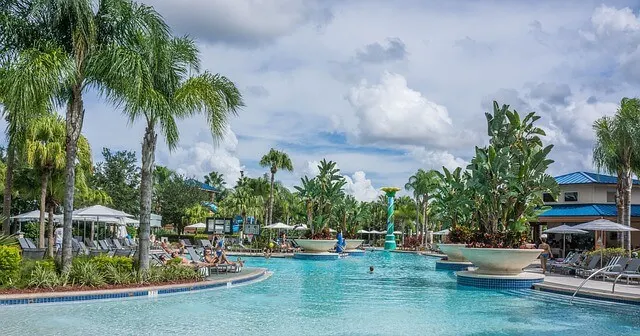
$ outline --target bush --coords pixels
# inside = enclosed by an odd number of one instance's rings
[[[131,270],[124,270],[113,264],[107,264],[103,272],[103,276],[107,283],[116,285],[129,284],[135,281],[135,277]]]
[[[51,289],[55,287],[59,286],[63,283],[62,279],[58,274],[55,269],[55,265],[53,265],[53,262],[49,263],[45,262],[36,262],[35,266],[29,275],[27,286],[35,288],[46,288]]]
[[[87,260],[95,264],[99,271],[103,273],[106,272],[108,267],[112,266],[122,272],[131,272],[133,268],[133,262],[132,258],[126,257],[109,257],[105,255],[100,255]]]
[[[627,252],[622,248],[606,248],[604,249],[599,249],[592,251],[588,252],[587,255],[588,257],[592,257],[596,255],[602,255],[603,263],[604,264],[608,263],[613,257],[620,256],[627,256]]]
[[[131,238],[136,238],[138,233],[138,229],[135,227],[131,226],[127,226],[126,228],[127,232]]]
[[[15,235],[8,235],[0,234],[0,246],[14,246],[18,245],[18,242]]]
[[[7,285],[11,285],[15,283],[18,279],[20,274],[20,264],[21,260],[20,251],[17,247],[11,246],[0,246],[0,286]]]
[[[40,223],[30,222],[23,225],[22,224],[22,229],[21,229],[25,238],[29,238],[35,241],[39,239],[39,224]]]
[[[206,234],[197,234],[193,236],[192,243],[195,243],[195,241],[200,240],[208,240],[209,238],[210,237]]]
[[[97,264],[92,262],[93,261],[83,258],[76,258],[73,262],[71,270],[69,274],[69,279],[72,284],[76,284],[82,286],[95,287],[100,286],[105,284],[105,280]]]
[[[473,236],[473,232],[471,228],[460,225],[455,225],[449,229],[449,233],[447,237],[450,243],[455,244],[465,244],[469,243]]]

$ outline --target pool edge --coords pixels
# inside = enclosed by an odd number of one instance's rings
[[[190,283],[120,289],[100,290],[73,292],[55,292],[24,294],[0,295],[0,306],[6,306],[36,304],[89,301],[125,298],[148,297],[152,298],[168,294],[192,292],[216,288],[231,287],[242,285],[267,279],[272,274],[265,268],[252,268],[250,273],[224,279],[212,280],[208,280]]]

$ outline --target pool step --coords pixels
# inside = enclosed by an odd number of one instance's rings
[[[603,309],[608,311],[626,314],[636,314],[640,313],[640,307],[635,305],[587,298],[579,297],[575,297],[573,301],[574,305],[579,306]],[[541,291],[539,290],[524,289],[522,290],[505,290],[500,292],[502,293],[513,296],[524,297],[531,300],[545,302],[549,302],[569,306],[570,304],[571,297],[572,296]]]

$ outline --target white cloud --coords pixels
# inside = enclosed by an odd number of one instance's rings
[[[226,183],[232,187],[240,176],[240,171],[244,169],[239,160],[235,155],[236,148],[238,144],[238,140],[232,130],[228,129],[224,137],[217,147],[210,143],[200,142],[190,145],[181,144],[176,150],[169,155],[165,164],[179,173],[191,177],[199,179],[213,170],[223,174]]]
[[[624,32],[634,32],[640,30],[640,22],[636,16],[630,8],[617,9],[614,7],[610,7],[603,4],[600,7],[596,8],[591,18],[591,22],[599,35],[609,35],[613,33]]]
[[[409,88],[406,79],[400,74],[384,73],[379,84],[370,85],[365,80],[357,87],[352,88],[348,97],[349,102],[355,109],[359,124],[358,130],[360,138],[365,141],[382,141],[403,144],[411,143],[412,144],[425,142],[440,143],[443,136],[452,131],[452,121],[448,114],[447,108],[423,97],[421,93]]]
[[[345,180],[347,183],[344,188],[345,193],[354,196],[355,199],[361,201],[372,201],[376,199],[381,193],[378,189],[374,188],[371,180],[366,178],[366,173],[362,171],[356,171],[351,177],[347,176],[344,176]]]
[[[449,169],[454,169],[458,167],[466,168],[468,162],[461,158],[457,157],[450,153],[445,151],[438,151],[430,150],[420,147],[415,147],[409,151],[409,155],[417,160],[426,168],[440,170],[443,166]]]

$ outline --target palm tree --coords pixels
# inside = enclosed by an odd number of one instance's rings
[[[632,175],[635,170],[636,174],[640,169],[640,100],[636,98],[623,98],[615,117],[603,117],[595,121],[593,127],[595,132],[596,140],[593,152],[593,160],[598,170],[602,169],[608,173],[617,175],[617,184],[616,201],[618,222],[624,225],[631,226],[630,210],[632,183]],[[626,248],[631,251],[631,244],[630,235],[626,240]]]
[[[318,189],[317,180],[314,178],[310,179],[305,175],[301,180],[301,186],[294,186],[300,198],[304,200],[305,204],[307,221],[307,225],[311,232],[312,236],[315,232],[313,224],[313,209],[314,205],[317,201],[318,193]]]
[[[432,170],[428,171],[424,171],[423,169],[419,169],[415,174],[410,177],[408,183],[405,184],[405,189],[409,191],[413,191],[417,206],[419,204],[422,209],[422,216],[423,220],[422,231],[426,233],[429,228],[428,213],[429,213],[428,208],[430,199],[438,186],[439,180],[436,171]],[[416,223],[420,223],[419,216],[420,218],[419,211],[416,211]],[[423,234],[424,241],[420,243],[426,243],[426,234]]]
[[[151,79],[149,74],[141,73],[143,69],[141,55],[135,52],[132,44],[141,42],[137,37],[143,32],[159,39],[168,37],[168,29],[161,16],[150,7],[125,0],[17,0],[0,9],[0,43],[3,47],[1,57],[5,58],[17,52],[39,52],[52,55],[56,52],[62,55],[53,65],[52,70],[59,69],[59,76],[52,81],[45,81],[49,78],[38,78],[37,83],[15,82],[15,86],[23,89],[19,92],[38,92],[56,96],[57,100],[66,104],[66,146],[63,249],[62,254],[62,269],[65,274],[70,270],[72,258],[72,213],[74,208],[75,174],[78,146],[84,116],[83,91],[89,87],[97,88],[109,98],[115,100],[123,87],[143,88]],[[40,99],[30,103],[25,98],[26,106],[39,105]],[[59,91],[50,89],[61,85]]]
[[[269,197],[269,208],[267,218],[267,225],[271,224],[273,220],[273,196],[275,177],[276,172],[283,169],[289,171],[293,171],[293,165],[289,157],[285,152],[276,150],[272,147],[269,152],[262,157],[259,163],[261,167],[269,167],[271,175],[271,185]]]
[[[141,180],[139,266],[143,271],[149,268],[149,248],[150,220],[155,153],[157,141],[156,127],[160,127],[170,150],[175,148],[180,140],[176,120],[183,119],[201,113],[205,115],[214,139],[219,141],[225,134],[229,117],[236,115],[239,108],[243,106],[242,96],[234,84],[224,76],[207,72],[188,77],[192,71],[197,73],[200,67],[197,48],[194,41],[188,38],[159,39],[155,36],[137,35],[139,42],[135,44],[135,53],[141,56],[141,76],[150,78],[141,87],[119,86],[119,83],[109,83],[110,87],[114,87],[131,122],[143,119],[146,126],[142,147],[142,161]]]
[[[27,130],[26,141],[26,158],[28,163],[36,169],[40,176],[41,181],[40,202],[40,228],[38,244],[40,248],[45,248],[45,223],[46,201],[48,183],[54,170],[59,170],[64,168],[65,162],[65,125],[63,120],[57,115],[52,114],[34,120],[29,126]]]
[[[224,180],[224,175],[215,171],[213,171],[209,173],[210,174],[204,176],[204,182],[209,185],[217,189],[219,190],[217,191],[222,191],[225,187],[226,182]]]

